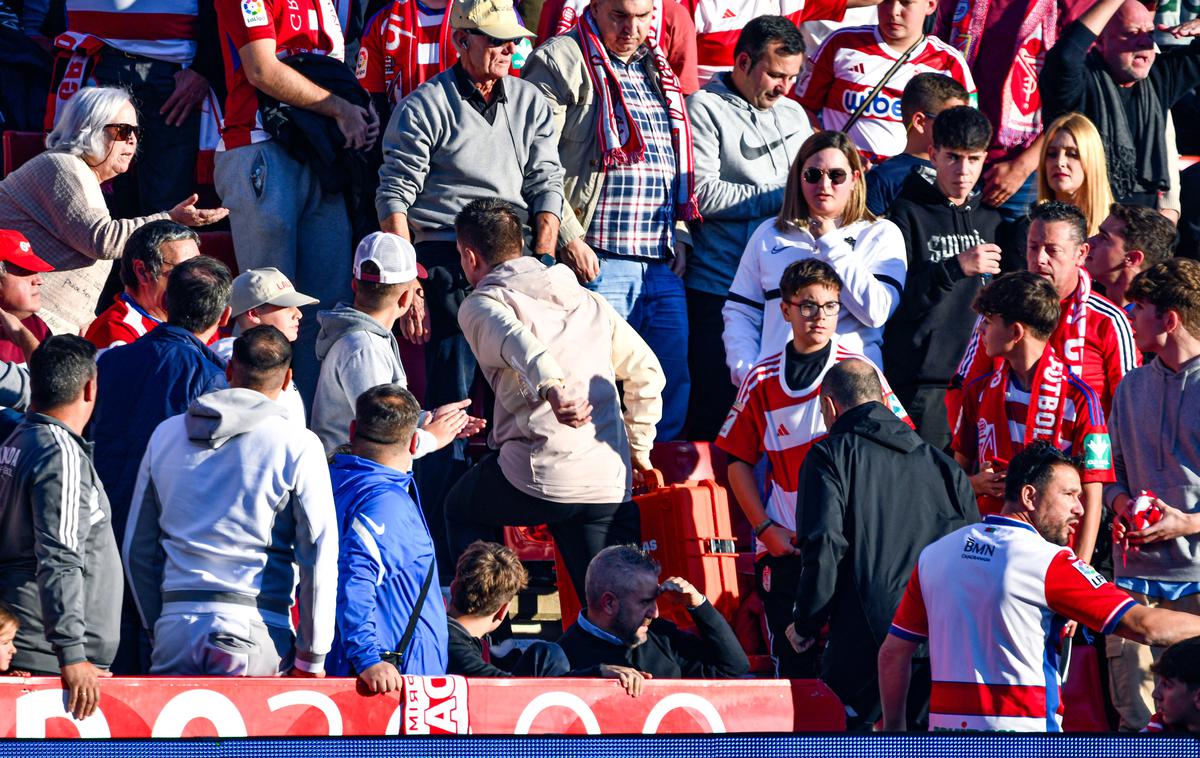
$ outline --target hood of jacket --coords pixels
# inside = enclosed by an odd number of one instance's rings
[[[924,443],[921,437],[884,404],[872,401],[851,409],[836,419],[828,434],[853,434],[904,454],[910,453]]]
[[[346,334],[357,331],[364,331],[377,335],[394,342],[394,338],[390,331],[372,317],[343,303],[339,303],[334,309],[320,312],[316,316],[320,327],[316,341],[316,356],[322,361],[334,344]],[[398,354],[398,344],[396,348]]]
[[[915,167],[905,180],[906,186],[902,195],[911,193],[912,199],[923,204],[942,207],[948,213],[968,213],[976,210],[980,207],[982,195],[980,191],[973,189],[962,205],[953,205],[936,184],[936,171],[925,167]]]
[[[221,447],[234,437],[252,430],[269,418],[277,416],[287,419],[286,409],[259,392],[241,388],[231,388],[206,394],[196,399],[186,412],[185,425],[189,439],[216,449]]]
[[[488,289],[501,288],[537,300],[540,307],[551,308],[569,311],[577,308],[584,298],[588,296],[573,273],[567,266],[560,264],[548,267],[535,257],[522,256],[504,262],[492,269],[475,287],[475,291],[486,294]]]
[[[1157,468],[1161,470],[1175,462],[1166,459],[1167,451],[1174,450],[1183,432],[1181,428],[1186,416],[1181,410],[1185,391],[1200,382],[1200,360],[1193,359],[1177,371],[1173,371],[1166,366],[1160,357],[1156,357],[1145,366],[1155,374],[1161,384],[1161,388],[1157,393],[1157,426],[1164,438],[1163,443],[1157,447]],[[1171,419],[1168,404],[1172,404],[1175,418]]]
[[[334,499],[343,528],[349,528],[347,519],[354,517],[358,504],[362,502],[361,497],[381,488],[406,490],[420,508],[420,502],[411,471],[401,471],[381,464],[369,459],[347,453],[336,454],[330,466],[330,473]]]

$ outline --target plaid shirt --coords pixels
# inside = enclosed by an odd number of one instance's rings
[[[626,64],[610,54],[610,60],[633,120],[642,134],[646,147],[644,159],[636,164],[613,165],[607,168],[593,219],[584,239],[594,249],[612,254],[654,259],[665,259],[672,253],[674,214],[674,183],[677,167],[666,104],[658,92],[642,60],[650,51],[642,46]]]

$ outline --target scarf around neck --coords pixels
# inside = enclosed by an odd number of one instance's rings
[[[1105,148],[1109,178],[1114,196],[1120,202],[1135,192],[1158,192],[1168,188],[1168,165],[1165,139],[1166,111],[1151,78],[1142,79],[1126,90],[1133,99],[1138,117],[1132,124],[1127,115],[1121,90],[1094,49],[1089,55],[1089,65],[1085,68],[1091,91],[1098,98],[1087,114],[1094,122]]]

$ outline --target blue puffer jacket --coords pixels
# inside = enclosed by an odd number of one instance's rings
[[[346,454],[336,456],[330,471],[339,526],[340,542],[338,571],[337,622],[333,647],[326,659],[326,672],[331,676],[349,676],[381,661],[382,651],[405,652],[401,674],[442,675],[447,671],[448,637],[445,607],[437,585],[437,570],[433,541],[416,497],[411,473],[398,471],[364,458]],[[426,575],[432,568],[434,579],[420,613],[414,636],[407,651],[397,650]]]
[[[115,538],[121,544],[140,463],[151,436],[159,424],[169,417],[184,413],[197,397],[213,390],[225,388],[224,362],[191,333],[178,326],[163,323],[133,343],[108,349],[98,359],[98,397],[89,435],[95,447],[94,464],[110,500]]]

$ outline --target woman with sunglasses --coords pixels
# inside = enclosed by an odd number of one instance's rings
[[[1098,233],[1100,224],[1104,221],[1114,200],[1109,181],[1104,146],[1096,127],[1084,114],[1072,112],[1059,117],[1046,129],[1037,179],[1038,203],[1055,200],[1072,204],[1082,210],[1087,220],[1089,237]]]
[[[204,226],[227,216],[226,209],[197,209],[194,204],[198,198],[194,194],[166,212],[133,219],[112,219],[100,186],[128,170],[136,154],[142,132],[128,91],[112,87],[81,88],[64,106],[55,129],[46,138],[47,151],[33,158],[0,182],[0,229],[13,229],[24,233],[36,254],[55,268],[43,275],[45,305],[39,313],[54,332],[76,332],[94,317],[97,302],[114,259],[119,258],[132,231],[152,220],[168,218],[186,226]]]
[[[882,365],[881,347],[884,324],[897,307],[905,279],[907,259],[904,240],[898,228],[889,221],[875,218],[866,207],[862,167],[856,147],[842,132],[824,131],[815,134],[802,144],[788,178],[783,205],[778,217],[763,223],[750,238],[739,265],[724,310],[726,360],[735,384],[740,384],[749,368],[761,359],[782,349],[791,338],[791,331],[780,310],[780,277],[789,263],[806,258],[816,258],[832,265],[844,282],[837,333],[846,337],[846,348],[864,354],[878,366]]]

